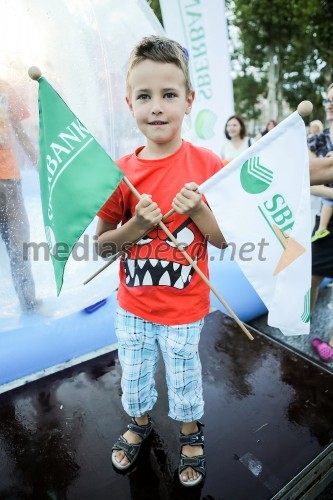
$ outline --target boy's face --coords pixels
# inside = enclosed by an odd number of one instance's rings
[[[184,116],[190,113],[194,97],[194,91],[186,95],[185,80],[182,70],[175,65],[170,63],[160,63],[149,60],[145,60],[134,67],[129,76],[129,93],[126,99],[133,116],[140,130],[146,137],[149,145],[174,145],[180,147],[181,135],[181,128]]]

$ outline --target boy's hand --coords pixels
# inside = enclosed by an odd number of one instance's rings
[[[147,230],[157,225],[162,219],[162,214],[160,209],[156,203],[151,200],[152,195],[143,194],[140,200],[135,208],[137,222],[140,228]]]
[[[184,188],[178,193],[174,199],[172,204],[172,208],[177,212],[183,215],[188,215],[193,216],[201,207],[201,203],[202,195],[198,191],[198,186],[195,182],[191,182],[185,184]]]

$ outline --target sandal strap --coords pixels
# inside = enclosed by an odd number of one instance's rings
[[[180,432],[179,441],[180,439],[180,443],[183,447],[185,445],[196,446],[200,445],[204,447],[204,435],[202,429],[205,425],[198,421],[197,424],[199,430],[197,433],[193,433],[188,435],[185,435]]]
[[[202,455],[197,456],[193,457],[188,457],[182,454],[181,454],[179,463],[179,467],[178,470],[180,475],[186,468],[191,467],[191,468],[204,476],[205,476],[206,472],[206,458],[204,454]]]
[[[116,442],[112,448],[112,451],[116,450],[117,451],[124,451],[124,453],[129,462],[132,463],[135,459],[140,449],[141,443],[137,444],[132,444],[128,443],[126,439],[121,435]]]
[[[142,438],[142,440],[146,439],[150,433],[152,429],[152,424],[149,414],[148,416],[148,424],[144,425],[138,425],[134,418],[131,419],[131,423],[128,424],[127,428],[132,432],[138,435]]]

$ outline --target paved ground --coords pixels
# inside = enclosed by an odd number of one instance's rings
[[[320,360],[311,345],[310,340],[315,337],[319,337],[323,339],[328,340],[333,331],[333,287],[329,286],[320,290],[317,305],[313,315],[311,324],[310,337],[305,336],[285,337],[278,329],[267,326],[267,315],[262,316],[250,322],[251,326],[271,336],[280,342],[284,343],[320,365],[333,373],[333,362],[325,363]],[[333,500],[333,482],[317,497],[320,500]]]
[[[154,432],[139,456],[136,466],[126,474],[118,474],[111,466],[110,449],[115,439],[123,432],[127,419],[121,406],[120,367],[116,352],[109,353],[0,395],[0,500],[7,500],[223,500],[266,500],[286,486],[296,475],[328,449],[333,441],[332,416],[333,412],[332,373],[287,348],[277,341],[252,329],[255,341],[250,343],[233,320],[216,310],[206,318],[201,340],[200,355],[202,364],[205,401],[205,442],[208,465],[207,477],[201,488],[182,488],[176,478],[180,447],[178,440],[179,424],[167,417],[168,405],[163,362],[159,364],[156,376],[156,386],[159,398],[151,414],[154,425]],[[328,490],[317,498],[329,500]]]
[[[317,305],[315,309],[311,323],[310,336],[284,336],[278,329],[267,326],[267,315],[264,315],[250,322],[250,325],[262,332],[267,334],[280,342],[289,346],[320,365],[322,367],[333,372],[333,361],[328,363],[322,362],[310,344],[311,339],[315,337],[319,337],[324,340],[328,340],[333,332],[333,287],[329,286],[320,290]]]

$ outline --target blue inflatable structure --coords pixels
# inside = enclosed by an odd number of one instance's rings
[[[227,248],[223,253],[211,246],[209,249],[210,260],[209,264],[210,280],[218,292],[241,321],[246,322],[251,320],[267,312],[267,308],[241,270],[236,262],[232,258],[231,253]],[[211,293],[211,307],[219,309],[229,316],[229,313],[213,293]]]
[[[49,318],[36,315],[26,316],[18,328],[3,329],[0,333],[0,393],[12,388],[61,370],[70,366],[113,350],[117,348],[114,327],[114,313],[116,305],[116,291],[97,308],[92,312],[83,310],[58,318]]]

